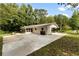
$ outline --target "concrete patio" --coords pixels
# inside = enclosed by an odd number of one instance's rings
[[[31,33],[25,33],[23,34],[19,34],[8,36],[4,36],[3,41],[3,48],[2,55],[5,56],[24,56],[29,54],[45,46],[58,39],[64,36],[66,34],[58,33],[52,33],[52,35],[39,35]]]

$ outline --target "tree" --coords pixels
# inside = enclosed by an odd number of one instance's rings
[[[29,22],[28,23],[29,19],[28,21],[28,16],[27,11],[28,13],[28,7],[24,4],[22,4],[19,9],[18,11],[18,15],[20,19],[21,25],[23,26],[27,26]]]
[[[55,22],[54,19],[54,17],[52,16],[47,16],[46,19],[46,23],[51,23]]]
[[[47,15],[47,10],[41,9],[33,9],[31,5],[27,4],[29,5],[22,4],[21,6],[17,6],[19,5],[12,3],[14,4],[10,3],[12,4],[8,3],[2,4],[4,3],[0,4],[0,29],[6,31],[20,31],[20,29],[22,26],[26,26],[36,24],[42,24],[47,22],[45,21],[48,21],[46,17]],[[50,21],[49,20],[49,22],[50,22]]]
[[[11,26],[12,28],[11,24],[13,20],[13,17],[14,15],[17,16],[18,6],[15,4],[0,4],[0,23],[1,29],[6,30],[11,30]],[[10,27],[9,28],[9,26],[10,26]],[[13,31],[13,28],[12,29]]]
[[[72,17],[70,19],[69,24],[72,29],[72,30],[76,30],[78,34],[79,24],[79,11],[78,10],[79,8],[75,8],[79,5],[79,3],[57,3],[60,5],[64,5],[65,7],[69,5],[71,6],[70,10],[71,8],[73,12],[74,10]]]
[[[68,22],[68,17],[64,16],[66,15],[58,14],[60,15],[55,15],[54,18],[56,23],[58,24],[60,31],[67,29],[65,28]]]
[[[71,28],[73,29],[71,30],[76,30],[78,34],[79,24],[79,11],[77,10],[75,10],[71,18],[70,19],[70,23],[69,23]]]
[[[37,23],[42,24],[43,23],[47,23],[45,22],[46,20],[46,15],[48,14],[47,11],[48,10],[42,9],[36,9],[33,11],[35,11]]]

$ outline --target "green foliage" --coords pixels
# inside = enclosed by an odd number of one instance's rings
[[[15,4],[0,4],[0,27],[1,29],[6,31],[6,30],[10,31],[14,31],[16,27],[15,28],[16,24],[13,24],[14,19],[15,20],[18,20],[17,12],[18,10],[18,6]],[[14,29],[13,30],[13,28],[14,28]]]
[[[0,28],[1,30],[13,32],[14,31],[20,31],[20,28],[23,26],[33,25],[38,24],[50,23],[55,22],[57,23],[60,29],[60,31],[62,31],[66,30],[69,25],[72,29],[78,29],[79,23],[79,19],[78,15],[79,17],[79,12],[77,11],[74,12],[72,18],[71,17],[69,21],[68,19],[69,18],[61,14],[53,16],[47,16],[48,12],[47,14],[47,10],[43,9],[33,9],[31,5],[27,4],[29,5],[22,4],[21,6],[16,5],[18,4],[12,3],[4,3],[6,4],[1,3],[0,6]]]
[[[35,9],[33,10],[32,6],[28,4],[28,5],[23,4],[20,6],[16,5],[18,4],[10,3],[12,4],[8,3],[4,3],[6,4],[1,3],[0,6],[0,29],[6,31],[12,31],[10,32],[16,31],[20,31],[20,27],[23,26],[31,25],[35,24],[39,24],[46,23],[46,20],[47,10],[41,9]]]
[[[79,11],[75,10],[69,22],[70,27],[74,30],[78,30],[79,28]]]
[[[54,19],[54,17],[52,16],[48,16],[47,15],[46,20],[47,23],[51,23],[55,22]]]
[[[6,33],[4,31],[0,30],[0,35]]]
[[[72,10],[73,12],[74,10],[72,17],[69,19],[68,24],[72,29],[72,30],[76,30],[78,34],[79,24],[79,12],[78,8],[76,8],[79,4],[79,3],[58,3],[58,5],[64,5],[65,7],[70,5],[72,7],[68,8]]]
[[[0,56],[2,56],[2,49],[3,43],[3,39],[0,35]]]
[[[70,21],[70,25],[74,31],[75,29],[76,31],[77,25],[75,19],[71,18]]]
[[[65,30],[67,25],[68,25],[68,20],[69,22],[68,17],[64,16],[66,15],[58,14],[60,15],[55,15],[54,17],[55,21],[58,25],[60,29],[60,31]]]
[[[37,18],[35,18],[37,22],[35,23],[40,24],[46,23],[46,20],[47,10],[41,9],[35,9],[34,12],[36,14],[35,17]]]

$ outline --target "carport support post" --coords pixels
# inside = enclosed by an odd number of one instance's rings
[[[49,26],[47,26],[47,34],[51,34],[51,27]]]

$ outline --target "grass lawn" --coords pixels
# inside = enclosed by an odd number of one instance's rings
[[[77,56],[78,55],[79,57],[79,35],[77,34],[70,34],[68,35],[67,35],[58,40],[57,40],[46,46],[36,51],[29,55],[30,56]]]
[[[9,35],[11,34],[11,32],[5,31],[0,30],[0,36]]]

